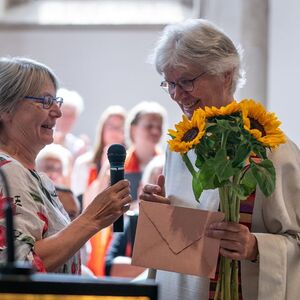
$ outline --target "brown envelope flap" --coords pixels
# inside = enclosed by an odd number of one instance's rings
[[[162,238],[167,244],[172,252],[176,255],[200,239],[205,235],[205,231],[207,224],[214,222],[223,220],[223,214],[218,212],[213,212],[196,209],[182,207],[178,207],[170,205],[151,202],[141,201],[140,204],[140,209],[144,212],[146,216],[153,225]]]

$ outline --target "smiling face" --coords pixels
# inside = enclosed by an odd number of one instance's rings
[[[42,104],[30,99],[21,99],[14,110],[8,114],[5,124],[5,129],[7,137],[19,148],[26,147],[36,152],[43,148],[44,146],[53,142],[53,131],[57,118],[61,117],[61,112],[59,106],[55,103],[48,109],[44,109]],[[40,97],[49,96],[56,97],[56,92],[55,87],[50,79],[46,79],[37,96]]]
[[[193,81],[194,86],[193,91],[189,92],[184,91],[178,84],[170,94],[171,98],[178,104],[185,115],[189,118],[191,118],[194,111],[198,108],[203,108],[206,106],[213,106],[220,107],[229,104],[233,100],[233,96],[231,92],[231,86],[232,72],[228,72],[220,75],[214,75],[206,74]],[[195,67],[190,67],[189,69],[177,68],[170,68],[164,71],[165,80],[172,83],[177,83],[186,80],[190,80],[201,74],[201,70]]]

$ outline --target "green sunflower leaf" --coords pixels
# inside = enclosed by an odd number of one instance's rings
[[[244,175],[240,182],[240,185],[238,186],[240,190],[239,191],[239,195],[241,200],[244,200],[251,194],[255,191],[257,184],[257,180],[255,176],[253,174],[251,169],[248,169],[248,170]]]
[[[196,172],[194,176],[193,175],[192,183],[192,187],[195,198],[198,203],[199,201],[199,199],[203,191],[203,188],[200,180],[199,179],[199,172]]]
[[[275,188],[276,177],[275,170],[273,164],[269,159],[266,159],[259,163],[255,163],[252,159],[251,162],[251,170],[253,174],[256,179],[261,190],[265,196],[270,196],[273,192]]]
[[[245,143],[238,145],[238,147],[236,151],[235,155],[232,162],[232,166],[237,167],[241,167],[244,165],[245,161],[249,156],[251,152],[252,148],[250,143],[246,142]]]

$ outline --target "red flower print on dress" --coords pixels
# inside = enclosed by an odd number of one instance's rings
[[[37,212],[37,214],[42,221],[44,221],[45,225],[44,223],[43,231],[43,234],[48,231],[48,219],[43,213],[39,212]]]
[[[32,265],[36,270],[38,272],[46,273],[45,265],[44,264],[41,258],[34,252],[33,253],[33,258]]]

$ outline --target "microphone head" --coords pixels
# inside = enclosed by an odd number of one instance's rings
[[[107,154],[109,162],[111,167],[117,167],[124,166],[124,164],[126,156],[126,150],[124,146],[120,144],[112,144],[108,149]]]

